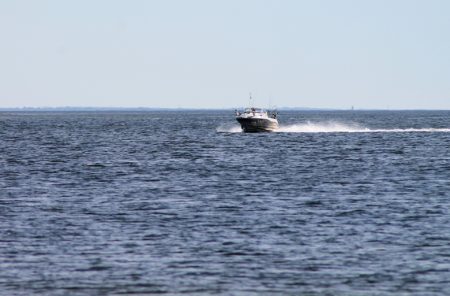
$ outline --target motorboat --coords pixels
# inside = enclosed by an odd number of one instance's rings
[[[241,127],[244,132],[270,132],[274,131],[278,129],[277,112],[269,112],[263,109],[259,108],[251,107],[252,108],[247,108],[242,112],[236,110],[236,120],[240,123]]]

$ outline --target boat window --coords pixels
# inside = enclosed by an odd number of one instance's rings
[[[245,111],[247,113],[254,113],[252,112],[259,113],[264,113],[265,111],[264,109],[256,108],[246,108]]]

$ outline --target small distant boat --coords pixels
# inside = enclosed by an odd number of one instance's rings
[[[260,108],[250,107],[252,108],[246,108],[243,113],[236,110],[236,120],[240,123],[241,127],[244,132],[272,132],[278,129],[277,113],[272,111],[269,115],[269,112],[264,110]]]

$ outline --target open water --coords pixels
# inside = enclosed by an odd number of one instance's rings
[[[267,134],[243,134],[234,122],[233,112],[210,111],[160,112],[0,112],[0,295],[109,295],[152,294],[187,295],[450,295],[450,111],[322,112],[281,112],[279,119],[282,125],[279,132]]]

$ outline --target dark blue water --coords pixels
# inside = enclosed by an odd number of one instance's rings
[[[313,295],[449,295],[450,289],[450,112],[439,111],[365,112],[280,112],[281,132],[268,134],[246,134],[237,132],[232,112],[32,112],[0,113],[0,295],[93,295],[144,294]]]

